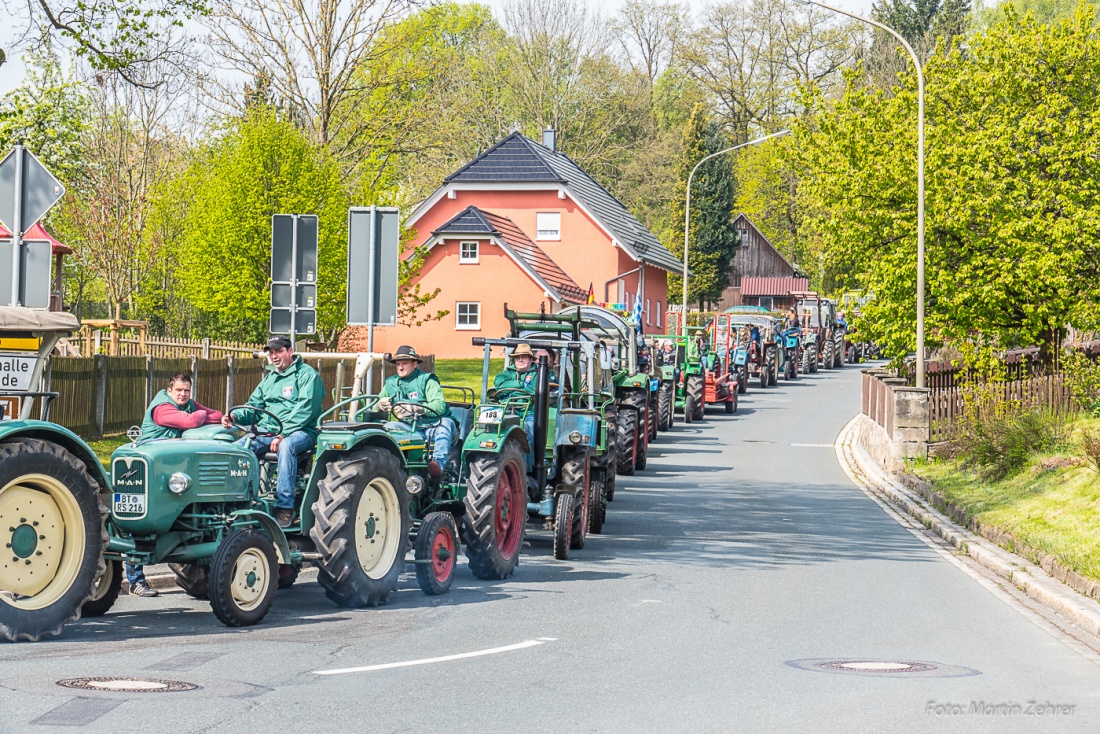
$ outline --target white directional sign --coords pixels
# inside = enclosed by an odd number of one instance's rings
[[[0,391],[26,391],[30,389],[30,382],[38,357],[37,353],[0,352]]]

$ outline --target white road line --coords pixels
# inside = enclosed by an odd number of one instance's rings
[[[432,658],[340,669],[313,671],[316,675],[332,675],[383,670],[437,663],[496,654],[534,647],[557,640],[559,638],[539,638],[511,645],[476,651]]]
[[[820,443],[792,443],[791,446],[794,447],[803,447],[826,448],[834,449],[834,444]]]

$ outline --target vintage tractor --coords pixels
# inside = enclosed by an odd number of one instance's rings
[[[780,346],[777,340],[777,320],[770,315],[756,314],[730,314],[730,331],[736,334],[736,343],[735,364],[739,365],[743,353],[744,365],[743,374],[747,383],[750,378],[758,379],[760,388],[776,386],[780,369]]]
[[[819,364],[826,369],[843,366],[844,352],[844,330],[837,325],[835,302],[821,297],[817,293],[809,291],[795,291],[790,293],[796,300],[795,307],[802,322],[804,355],[804,371],[816,372]]]
[[[706,327],[689,327],[686,331],[683,326],[683,312],[670,309],[666,314],[666,334],[663,338],[671,341],[674,346],[676,379],[673,400],[674,409],[683,413],[685,423],[705,419],[705,378],[702,359],[706,349]]]
[[[707,326],[708,347],[702,358],[704,370],[704,405],[723,404],[726,413],[736,412],[738,395],[746,390],[742,377],[746,365],[747,351],[736,349],[736,334],[730,331],[729,315],[724,314],[716,314]],[[740,366],[736,365],[740,359]]]
[[[778,348],[777,352],[778,362],[778,369],[782,371],[786,380],[796,380],[800,367],[800,362],[805,361],[802,352],[801,333],[800,329],[791,327],[780,332],[777,338]]]

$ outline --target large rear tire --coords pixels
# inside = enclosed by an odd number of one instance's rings
[[[590,456],[587,450],[572,452],[566,459],[562,467],[562,479],[563,483],[574,487],[575,496],[574,507],[574,518],[571,532],[570,547],[574,549],[580,549],[584,547],[589,527],[591,492],[591,481]]]
[[[105,524],[106,509],[99,498],[99,488],[84,464],[65,448],[46,440],[17,439],[0,444],[0,532],[8,554],[0,558],[0,639],[34,641],[59,634],[64,624],[79,618],[84,603],[93,595],[96,579],[105,569],[103,555],[108,539]]]
[[[704,379],[702,375],[695,375],[686,377],[686,387],[688,394],[692,397],[693,401],[694,412],[692,418],[693,420],[700,421],[704,419],[705,404],[704,399]]]
[[[119,595],[124,574],[121,561],[106,561],[104,571],[96,577],[92,596],[82,605],[81,618],[92,618],[105,615],[113,606]]]
[[[554,557],[558,560],[568,560],[572,536],[572,529],[574,521],[574,499],[572,495],[566,494],[560,494],[557,499],[555,510],[555,519],[553,549]]]
[[[208,599],[208,589],[209,567],[196,564],[174,564],[167,564],[175,576],[177,585],[186,593],[196,599]]]
[[[526,490],[525,455],[516,441],[507,441],[500,454],[477,455],[470,460],[466,496],[464,500],[466,510],[463,532],[469,566],[474,575],[479,579],[502,580],[512,575],[519,561],[526,525]]]
[[[443,512],[432,512],[426,516],[417,533],[415,544],[416,573],[418,584],[423,592],[428,595],[440,595],[448,593],[453,581],[459,548],[457,527],[452,514]]]
[[[818,372],[819,364],[819,353],[818,351],[819,347],[816,343],[811,349],[811,356],[809,362],[809,373],[813,374]]]
[[[318,563],[318,581],[325,589],[329,599],[344,607],[372,607],[387,603],[396,590],[408,548],[411,520],[409,513],[410,497],[406,488],[406,475],[398,458],[384,448],[366,447],[328,463],[325,477],[318,484],[318,497],[313,506],[315,523],[309,534],[322,558]]]
[[[588,532],[594,534],[601,534],[606,517],[606,488],[608,476],[607,467],[590,468],[590,503],[588,515]]]
[[[272,607],[278,579],[278,566],[276,549],[270,538],[258,531],[246,528],[233,531],[221,541],[211,561],[209,584],[211,608],[216,617],[226,625],[232,627],[252,626],[259,623]]]
[[[657,404],[657,426],[660,431],[666,431],[671,428],[673,421],[673,397],[674,388],[671,382],[664,381],[659,385]]]
[[[616,457],[618,474],[629,476],[634,475],[638,456],[639,442],[638,427],[638,413],[634,408],[626,406],[620,406],[616,426],[616,434],[617,452]]]
[[[827,339],[823,346],[823,352],[822,369],[832,369],[834,366],[834,343],[831,339]]]

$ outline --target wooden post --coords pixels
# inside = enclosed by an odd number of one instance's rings
[[[202,340],[202,359],[210,359],[210,340],[208,336]]]
[[[102,437],[104,432],[107,392],[107,358],[103,355],[97,354],[94,358],[94,378],[95,429],[97,437]]]
[[[154,382],[155,378],[154,373],[154,368],[153,357],[146,355],[146,405],[151,403],[156,390]]]
[[[114,357],[119,356],[119,351],[120,345],[119,341],[120,335],[120,328],[117,321],[112,321],[110,328],[110,356]]]
[[[190,356],[190,371],[192,378],[192,385],[193,395],[197,394],[198,375],[197,368],[197,358],[194,356]]]
[[[142,355],[146,355],[147,351],[146,347],[147,333],[148,329],[147,325],[139,326],[139,348]]]
[[[228,412],[229,408],[233,406],[235,391],[235,361],[232,355],[226,356],[227,364],[226,400],[225,412]]]

